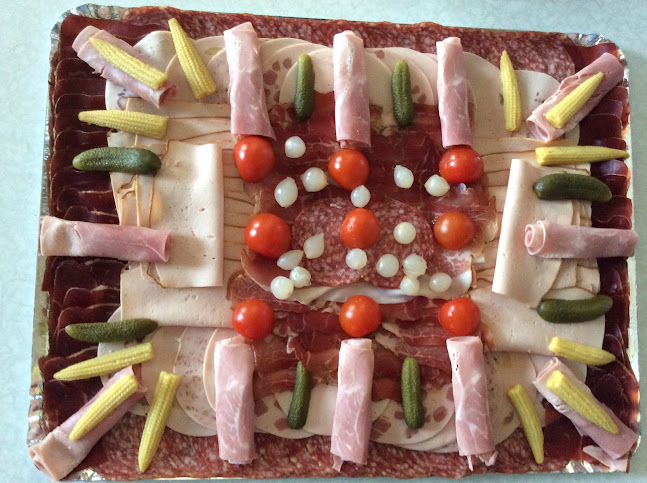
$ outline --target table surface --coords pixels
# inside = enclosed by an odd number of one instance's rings
[[[0,481],[23,482],[40,482],[49,481],[31,463],[26,450],[27,419],[35,271],[41,176],[42,144],[47,92],[49,33],[62,12],[79,5],[82,0],[22,0],[5,4],[0,12],[0,84],[4,87],[0,91],[0,145],[4,158],[0,162],[0,328],[4,334],[0,358]],[[373,0],[369,2],[273,0],[267,3],[250,0],[222,1],[194,0],[157,2],[132,0],[122,6],[134,6],[171,3],[180,8],[288,16],[375,21],[385,20],[401,23],[428,21],[454,26],[589,33],[599,33],[616,42],[625,54],[630,68],[630,89],[634,186],[647,183],[647,166],[640,160],[647,152],[647,140],[640,135],[647,128],[647,108],[647,91],[645,81],[647,74],[647,59],[644,48],[647,43],[644,22],[647,18],[647,2],[632,0],[617,2],[601,0],[578,1],[484,0],[433,1]],[[632,461],[632,472],[627,475],[565,475],[485,476],[473,477],[472,481],[570,481],[645,481],[647,477],[647,445],[642,444]],[[635,226],[642,240],[647,236],[647,213],[637,208]],[[637,273],[642,273],[647,265],[647,243],[640,243],[636,257]],[[642,277],[635,295],[639,307],[645,307],[647,277]],[[634,188],[634,206],[641,207],[647,200],[645,188]],[[639,329],[640,346],[647,347],[647,328]],[[641,373],[647,369],[647,359],[642,358]]]

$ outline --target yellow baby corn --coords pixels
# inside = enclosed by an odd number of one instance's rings
[[[511,131],[518,131],[521,126],[521,122],[522,118],[520,94],[514,69],[507,51],[503,51],[500,61],[500,71],[502,86],[505,119],[506,125],[506,130]]]
[[[128,374],[123,376],[114,384],[109,388],[92,404],[75,425],[69,437],[69,441],[77,441],[91,430],[134,393],[138,387],[138,383],[133,374]]]
[[[202,60],[196,50],[191,40],[184,31],[177,20],[173,18],[168,21],[177,55],[181,66],[196,98],[200,99],[214,93],[216,89],[215,84]]]
[[[111,64],[140,82],[154,89],[159,89],[163,83],[168,79],[166,74],[134,57],[118,47],[104,40],[97,38],[90,38],[90,41],[97,51]]]
[[[111,110],[95,110],[93,111],[83,111],[79,113],[78,117],[80,121],[121,131],[124,131],[140,135],[157,139],[165,137],[168,117],[131,111]]]
[[[180,380],[180,376],[162,371],[159,376],[154,394],[146,420],[139,449],[138,458],[139,467],[141,472],[145,472],[151,463],[160,442],[175,396]]]
[[[600,405],[562,373],[556,370],[552,374],[547,382],[547,387],[579,414],[589,421],[613,434],[617,434],[619,430],[617,426],[612,419]]]
[[[603,78],[603,74],[601,72],[588,79],[577,87],[548,112],[545,117],[555,128],[560,129],[569,121],[571,117],[577,113],[593,94]]]
[[[528,394],[521,385],[517,384],[508,390],[508,396],[514,407],[521,421],[523,429],[532,451],[535,460],[537,464],[542,464],[544,460],[544,439],[542,427],[535,409],[529,398]]]
[[[589,365],[602,365],[607,364],[615,360],[615,356],[611,353],[605,350],[590,346],[582,345],[575,342],[557,337],[553,337],[549,345],[549,350],[559,356]]]
[[[107,354],[72,365],[54,374],[54,378],[58,380],[69,381],[82,379],[114,373],[121,369],[131,365],[136,364],[152,359],[154,355],[151,343],[143,343],[124,349]]]
[[[598,146],[571,146],[559,147],[541,147],[535,149],[538,164],[543,166],[585,163],[602,161],[619,158],[626,159],[629,155],[627,151]]]

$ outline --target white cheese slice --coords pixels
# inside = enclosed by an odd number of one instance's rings
[[[265,89],[267,108],[270,109],[279,102],[281,88],[288,72],[292,67],[298,63],[298,58],[301,54],[314,52],[313,51],[323,48],[319,45],[301,41],[296,43],[291,43],[287,46],[282,43],[278,44],[270,42],[263,45],[261,49],[263,80]],[[280,47],[277,51],[275,47]]]
[[[387,66],[392,73],[397,62],[401,60],[407,61],[410,76],[412,96],[414,103],[433,105],[437,104],[434,92],[428,78],[422,70],[417,64],[403,57],[400,53],[389,48],[381,49],[377,48],[366,49],[366,52],[373,55],[379,60]]]
[[[208,103],[204,103],[192,101],[187,101],[167,100],[158,110],[156,107],[140,98],[130,98],[127,102],[126,110],[131,111],[164,116],[171,118],[230,118],[231,114],[231,108],[228,104]]]
[[[287,439],[300,439],[310,437],[313,433],[303,430],[294,430],[288,427],[286,412],[285,414],[274,395],[269,395],[256,402],[255,407],[255,426],[257,431],[272,434],[279,437]]]

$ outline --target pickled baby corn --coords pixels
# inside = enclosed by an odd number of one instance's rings
[[[545,117],[549,121],[551,125],[558,129],[562,128],[584,105],[591,97],[599,85],[603,78],[603,74],[600,72],[588,79],[577,87],[548,112]]]
[[[89,378],[113,373],[130,365],[137,364],[152,359],[154,355],[151,343],[143,343],[124,349],[78,363],[70,366],[54,374],[54,379],[65,381],[69,381]]]
[[[168,117],[131,111],[111,110],[94,110],[79,112],[78,119],[83,122],[113,129],[132,133],[157,139],[165,137]]]
[[[619,158],[626,159],[629,155],[627,151],[598,146],[567,146],[563,147],[541,147],[535,149],[538,164],[544,166],[585,163],[601,161]]]
[[[500,60],[500,68],[504,108],[504,112],[507,131],[518,131],[521,126],[522,116],[520,94],[514,69],[507,51],[503,51]]]
[[[589,365],[602,365],[607,364],[615,360],[615,356],[611,353],[605,350],[590,346],[582,345],[575,342],[557,337],[553,337],[549,345],[549,350],[559,356]]]
[[[544,439],[542,427],[535,409],[527,393],[521,385],[517,384],[508,390],[508,396],[514,407],[521,421],[523,429],[537,464],[542,464],[544,460]]]

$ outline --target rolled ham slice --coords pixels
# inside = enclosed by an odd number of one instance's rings
[[[525,244],[529,254],[547,258],[569,258],[586,259],[612,257],[632,257],[638,240],[638,234],[632,230],[596,228],[555,223],[541,220],[536,223],[527,225],[525,229]]]
[[[370,147],[371,143],[370,134],[370,116],[368,83],[363,40],[350,31],[345,31],[334,36],[333,43],[333,63],[336,137],[343,148],[351,148]]]
[[[50,433],[41,441],[31,446],[28,451],[38,469],[53,481],[59,481],[71,472],[74,468],[80,464],[103,435],[107,433],[136,402],[143,397],[147,388],[140,383],[137,391],[116,408],[101,422],[77,441],[70,441],[69,436],[77,423],[93,403],[110,387],[122,377],[133,373],[132,365],[115,374],[101,390],[77,412]]]
[[[253,376],[255,365],[253,349],[242,337],[234,337],[217,342],[214,350],[216,421],[219,451],[219,457],[233,464],[248,464],[256,457],[254,438],[255,419],[253,389]]]
[[[455,420],[458,449],[461,456],[467,456],[470,469],[472,469],[472,456],[477,456],[488,466],[494,465],[496,457],[494,438],[488,400],[488,388],[485,364],[483,352],[483,345],[479,337],[473,336],[453,337],[446,340],[447,347],[452,366],[452,384],[455,408]]]
[[[438,69],[437,86],[439,102],[438,106],[441,124],[442,143],[445,148],[458,145],[472,145],[472,139],[468,106],[468,90],[466,70],[460,38],[451,37],[436,43],[438,60]]]
[[[154,262],[167,262],[169,254],[169,232],[140,227],[64,220],[54,217],[46,216],[41,219],[39,241],[41,256],[69,256],[114,258],[127,261]]]
[[[581,120],[593,110],[605,95],[623,79],[625,69],[615,56],[609,53],[604,53],[593,62],[575,74],[564,79],[561,83],[557,91],[542,104],[533,111],[526,121],[531,137],[546,142],[557,139],[577,125]],[[579,111],[561,128],[556,128],[549,123],[545,116],[554,107],[578,86],[599,72],[603,72],[603,78],[594,93]]]
[[[92,37],[104,40],[146,63],[147,59],[134,48],[124,41],[115,37],[111,33],[89,26],[79,33],[72,46],[77,53],[78,57],[89,65],[98,73],[107,80],[125,88],[158,108],[166,100],[174,95],[177,89],[176,85],[168,80],[158,89],[154,89],[135,79],[110,63],[99,53],[89,40]]]
[[[634,445],[638,437],[636,433],[619,420],[609,408],[595,399],[588,387],[578,379],[568,367],[555,357],[538,375],[533,383],[537,389],[558,412],[569,418],[581,435],[590,437],[612,460],[617,460],[627,455]],[[591,397],[607,412],[619,429],[618,434],[613,434],[587,420],[574,410],[547,387],[547,381],[556,369],[569,378],[580,389]]]
[[[260,54],[260,42],[257,34],[250,22],[246,22],[224,32],[224,36],[229,74],[229,95],[231,107],[231,133],[238,136],[253,135],[276,139],[274,131],[270,123],[266,102],[263,81],[262,61]]]
[[[368,455],[368,447],[371,428],[371,398],[374,367],[374,356],[371,339],[350,339],[342,342],[339,354],[338,379],[338,388],[334,414],[331,441],[331,452],[334,456],[333,469],[340,471],[344,460],[359,464],[366,464]]]

